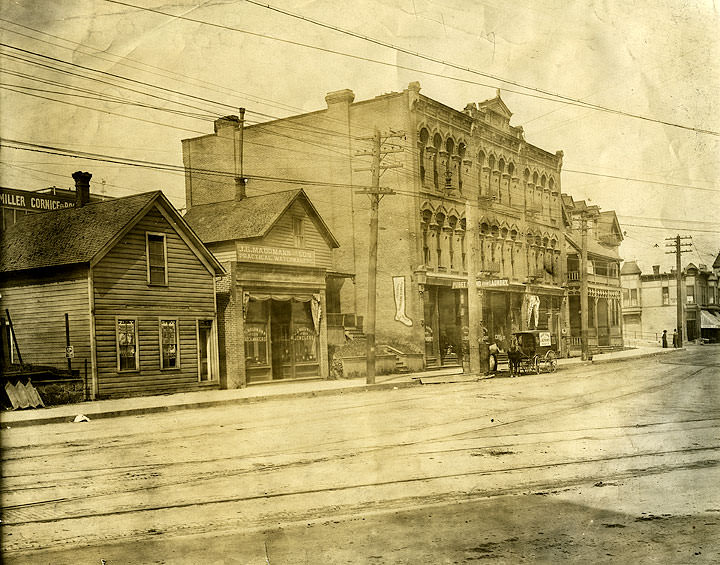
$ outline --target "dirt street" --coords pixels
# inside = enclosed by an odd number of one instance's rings
[[[568,368],[556,373],[317,398],[300,399],[3,431],[3,558],[9,563],[237,563],[462,563],[485,559],[501,562],[713,563],[720,561],[720,347],[705,346],[659,358]]]

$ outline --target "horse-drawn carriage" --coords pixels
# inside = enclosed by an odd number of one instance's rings
[[[538,374],[542,371],[554,372],[557,367],[557,359],[558,345],[557,336],[548,331],[542,330],[528,330],[526,331],[520,331],[513,334],[517,340],[520,350],[519,364],[518,368],[521,373],[534,373]]]

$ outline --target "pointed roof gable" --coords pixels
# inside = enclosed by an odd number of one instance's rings
[[[208,263],[218,272],[223,272],[222,266],[206,248],[172,205],[159,190],[121,198],[88,204],[79,208],[69,208],[37,214],[28,215],[21,221],[3,232],[0,242],[0,272],[4,272],[96,262],[154,206],[158,206],[186,241]]]
[[[720,267],[720,254],[719,252],[712,265],[713,270],[714,269],[719,269]]]
[[[316,221],[321,233],[331,247],[338,248],[339,244],[312,203],[303,189],[277,192],[263,195],[248,197],[238,201],[224,201],[194,206],[183,216],[204,242],[209,243],[224,241],[261,238],[265,236],[294,202],[300,201],[305,205],[309,215]]]
[[[478,108],[485,109],[489,111],[494,112],[501,115],[509,120],[512,115],[512,113],[506,105],[501,98],[500,91],[498,88],[497,92],[496,97],[478,103]]]

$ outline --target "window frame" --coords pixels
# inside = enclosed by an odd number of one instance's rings
[[[294,243],[295,247],[300,248],[305,247],[305,218],[298,216],[292,216],[292,227],[293,231]]]
[[[168,286],[168,264],[167,241],[167,234],[162,232],[157,232],[145,231],[146,255],[146,272],[147,284],[150,286]],[[163,242],[164,276],[164,282],[152,282],[151,277],[150,243],[150,237],[161,237]]]
[[[116,368],[118,373],[140,372],[139,337],[138,317],[134,316],[115,316],[115,330],[116,352]],[[121,369],[121,365],[120,361],[121,357],[120,353],[119,330],[119,320],[128,321],[132,321],[134,325],[134,335],[135,353],[134,357],[135,361],[135,367],[131,368]]]
[[[216,318],[210,317],[199,317],[195,319],[196,339],[197,371],[197,382],[205,384],[214,384],[219,382],[219,364],[218,349],[219,345],[218,340],[218,323]],[[201,322],[207,322],[211,322],[210,331],[210,346],[208,352],[208,361],[209,367],[207,379],[202,379],[202,363],[200,339],[200,330]]]
[[[166,316],[158,316],[159,358],[159,364],[160,370],[167,371],[177,370],[181,369],[181,359],[180,336],[180,326],[178,317]],[[176,365],[173,367],[165,367],[164,364],[162,323],[168,321],[175,322],[175,336],[176,358]]]

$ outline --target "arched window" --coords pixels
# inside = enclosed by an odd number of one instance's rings
[[[433,141],[433,145],[435,149],[433,156],[433,176],[434,188],[439,189],[438,155],[439,150],[442,146],[442,139],[439,134],[435,134]]]
[[[464,143],[458,143],[458,154],[459,158],[458,167],[458,191],[462,192],[463,185],[462,174],[463,160],[465,156],[466,152],[466,147]]]
[[[477,160],[478,160],[477,170],[478,178],[478,192],[479,196],[482,196],[486,193],[483,189],[483,184],[482,180],[484,174],[483,169],[485,165],[486,159],[485,153],[481,150],[478,154]]]
[[[426,128],[422,128],[419,135],[419,152],[420,178],[422,184],[425,179],[425,149],[427,146],[429,134]]]
[[[443,260],[444,260],[442,252],[442,229],[444,225],[445,221],[445,215],[439,211],[436,215],[437,229],[437,236],[436,241],[437,265],[439,269],[444,267]]]
[[[452,156],[454,151],[455,145],[453,139],[449,138],[446,140],[445,149],[447,154],[445,158],[444,185],[445,189],[452,189],[452,178],[453,174],[452,167]]]
[[[429,235],[429,226],[431,219],[432,215],[429,210],[424,210],[422,213],[422,232],[423,254],[423,264],[427,266],[430,265],[430,258]]]
[[[456,270],[457,268],[456,261],[457,259],[455,251],[455,241],[454,243],[455,232],[454,234],[457,224],[457,218],[453,215],[448,217],[448,224],[452,231],[451,232],[450,237],[451,239],[449,247],[449,266],[450,270]]]

